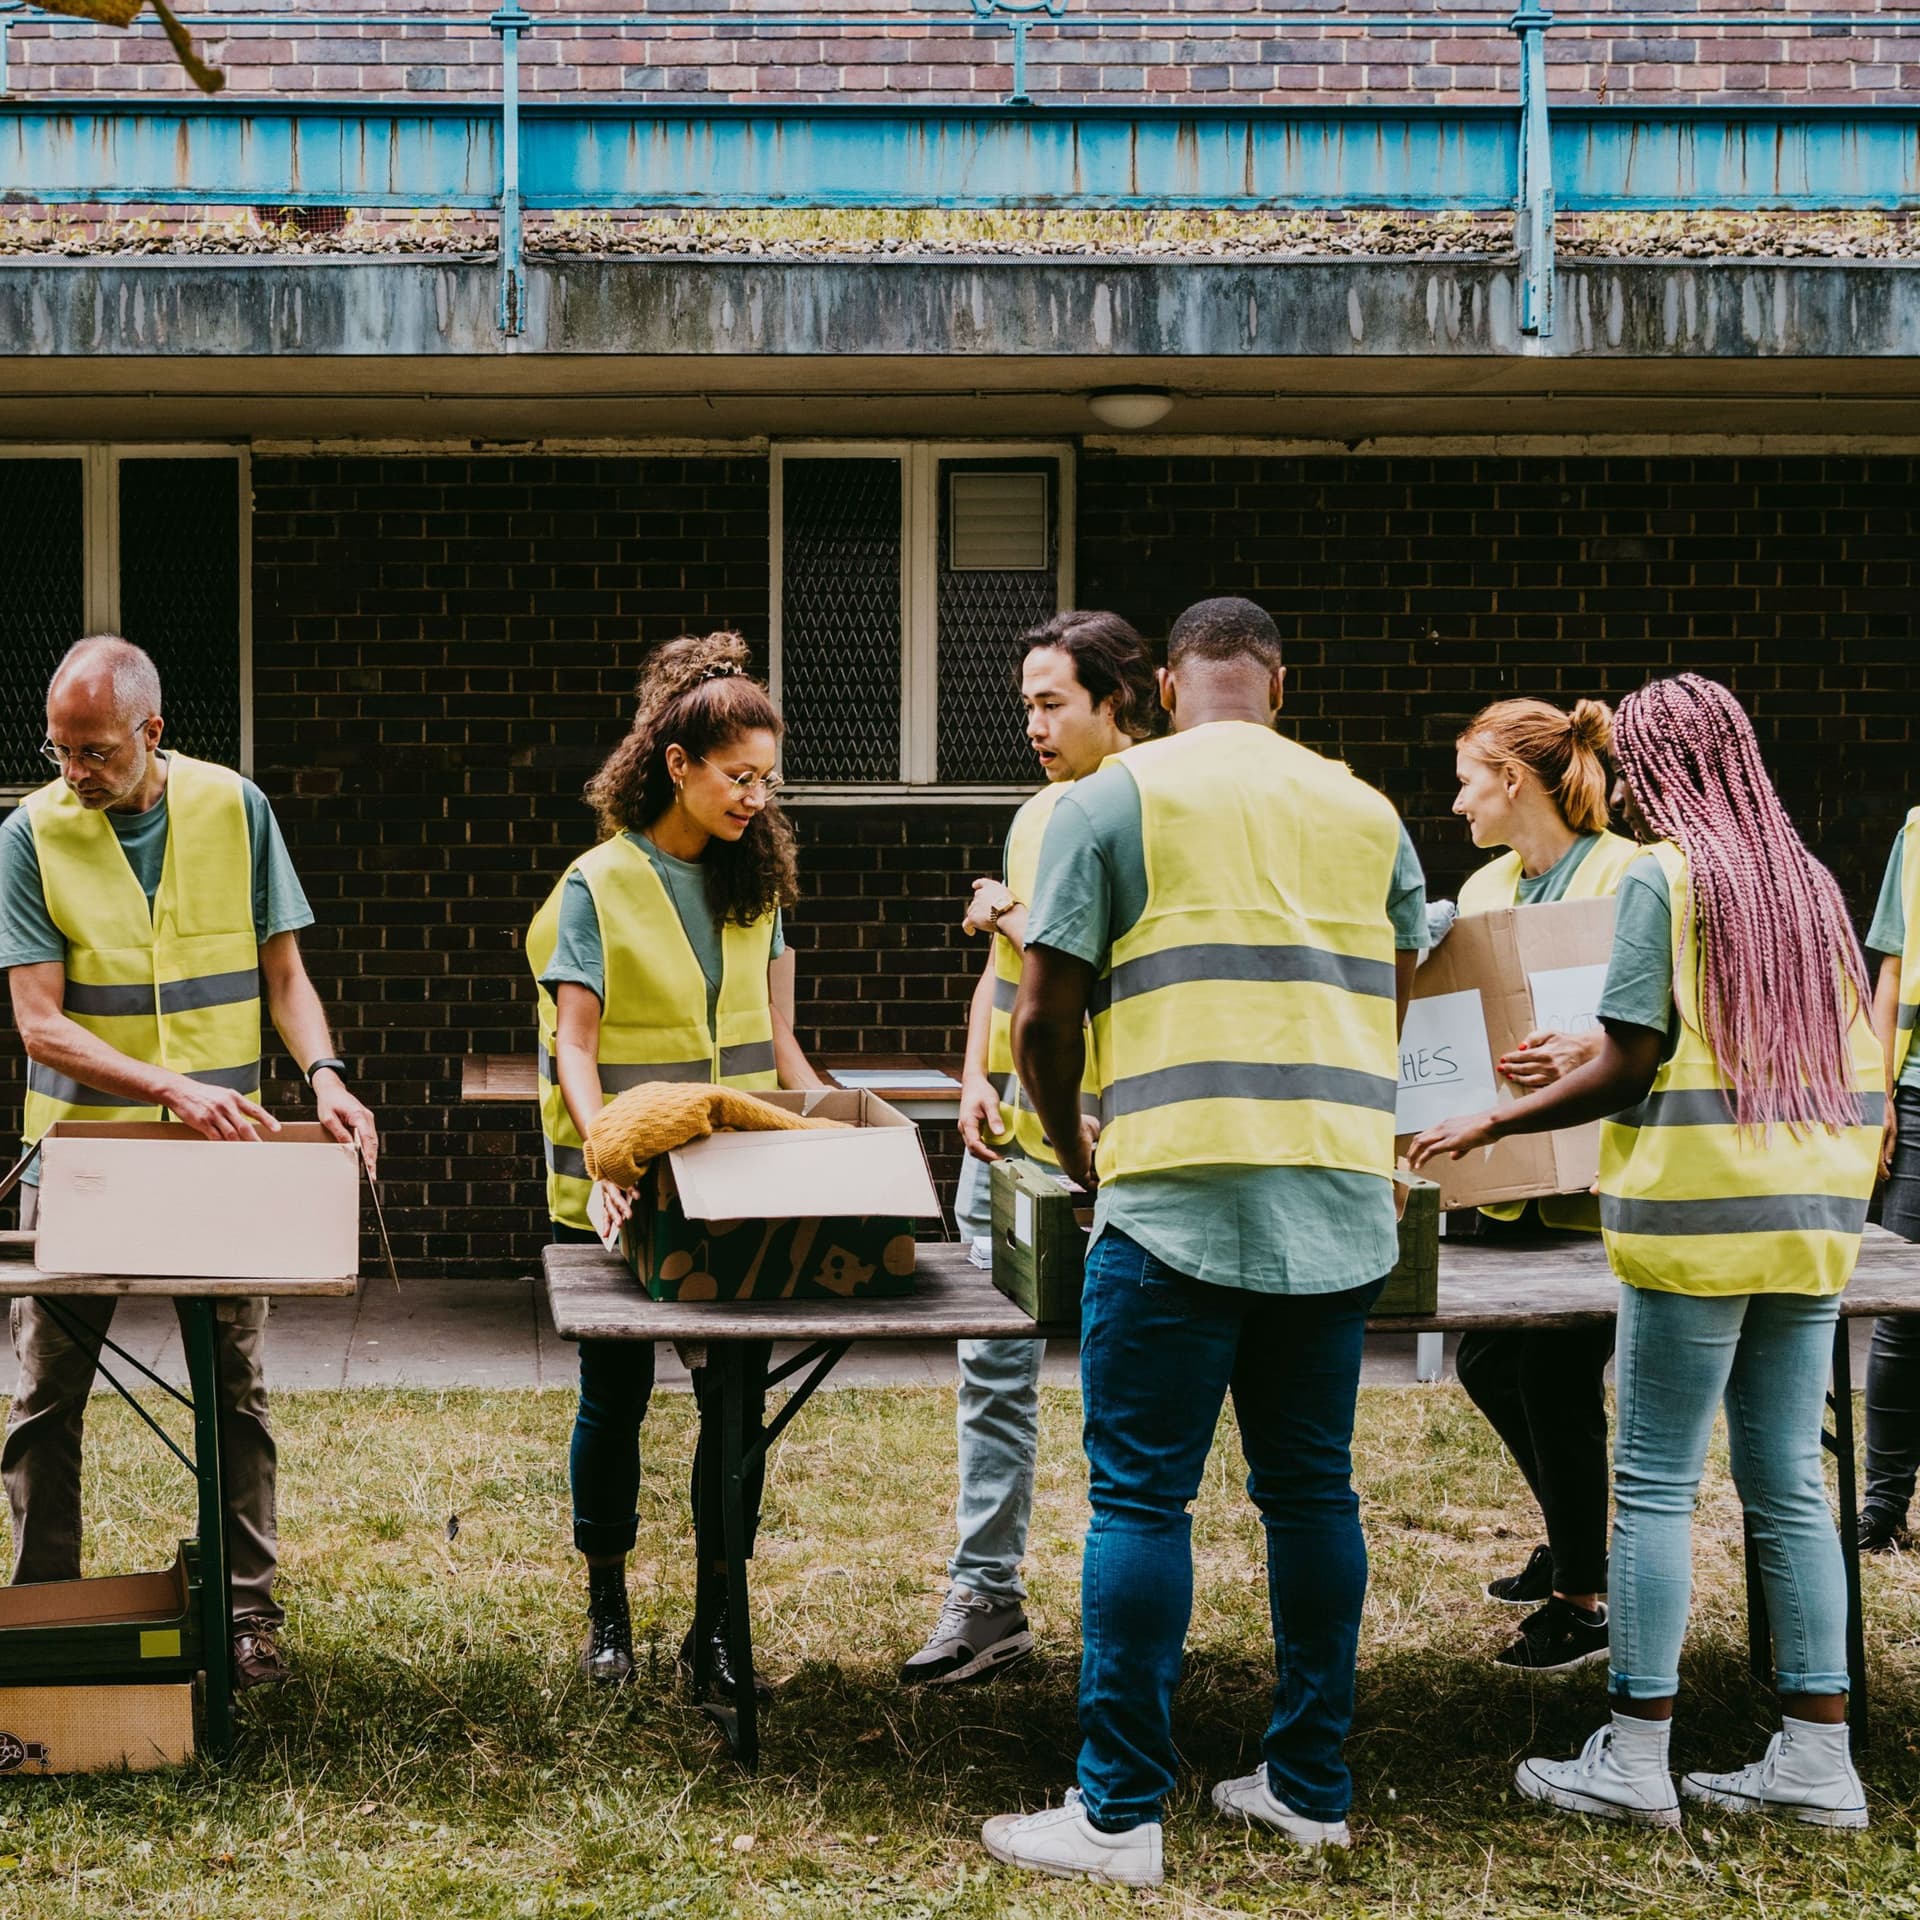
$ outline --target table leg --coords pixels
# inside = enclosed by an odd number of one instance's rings
[[[231,1664],[232,1631],[217,1371],[215,1302],[196,1297],[180,1303],[193,1410],[195,1475],[197,1488],[201,1626],[204,1654],[204,1703],[208,1748],[218,1758],[229,1754],[234,1739]]]
[[[713,1612],[711,1569],[726,1558],[723,1512],[723,1480],[713,1394],[696,1384],[697,1425],[694,1478],[698,1490],[695,1515],[696,1570],[691,1689],[695,1702],[706,1702],[712,1683],[711,1647]],[[701,1354],[703,1370],[715,1354],[725,1354],[724,1344]]]
[[[748,1574],[748,1548],[745,1506],[746,1453],[742,1433],[745,1400],[744,1349],[736,1342],[723,1347],[720,1377],[721,1420],[720,1453],[723,1527],[727,1569],[728,1655],[735,1681],[735,1728],[732,1742],[737,1759],[749,1771],[756,1769],[759,1755]]]
[[[1443,1369],[1444,1337],[1442,1333],[1423,1333],[1416,1334],[1415,1372],[1417,1382],[1428,1383],[1439,1380]]]
[[[1835,1420],[1832,1434],[1823,1433],[1823,1443],[1836,1455],[1839,1529],[1847,1593],[1846,1647],[1850,1689],[1848,1715],[1855,1749],[1864,1750],[1868,1741],[1868,1680],[1865,1651],[1857,1513],[1856,1452],[1851,1382],[1851,1356],[1848,1321],[1842,1317],[1835,1324],[1830,1402]]]

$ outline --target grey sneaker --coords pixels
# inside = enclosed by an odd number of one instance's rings
[[[990,1674],[1027,1656],[1032,1650],[1032,1637],[1024,1611],[1017,1602],[997,1602],[955,1583],[950,1587],[928,1641],[902,1666],[898,1683],[904,1687],[948,1684]]]

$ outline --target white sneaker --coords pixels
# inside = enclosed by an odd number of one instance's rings
[[[1690,1800],[1732,1813],[1769,1813],[1828,1828],[1865,1829],[1869,1824],[1864,1788],[1851,1762],[1846,1725],[1826,1726],[1784,1718],[1782,1731],[1772,1737],[1762,1759],[1734,1772],[1719,1774],[1700,1772],[1686,1775],[1680,1790]]]
[[[1623,1733],[1617,1715],[1614,1722],[1598,1729],[1575,1758],[1562,1762],[1533,1757],[1521,1762],[1514,1785],[1523,1796],[1593,1817],[1675,1829],[1681,1824],[1677,1793],[1666,1765],[1667,1723],[1638,1722]],[[1658,1728],[1657,1735],[1641,1729]]]
[[[1297,1813],[1271,1792],[1264,1766],[1250,1775],[1218,1782],[1212,1790],[1212,1804],[1223,1814],[1256,1823],[1282,1833],[1302,1848],[1313,1852],[1326,1847],[1347,1848],[1352,1844],[1346,1820],[1325,1822]]]
[[[1158,1886],[1163,1880],[1161,1823],[1148,1821],[1122,1834],[1104,1834],[1088,1822],[1079,1789],[1069,1789],[1063,1806],[1028,1815],[999,1815],[985,1822],[981,1836],[990,1855],[1002,1863],[1062,1877],[1082,1877],[1101,1882],[1134,1886]]]

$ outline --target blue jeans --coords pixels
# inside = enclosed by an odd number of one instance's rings
[[[1716,1410],[1725,1401],[1733,1477],[1757,1546],[1782,1693],[1839,1693],[1848,1689],[1845,1630],[1847,1608],[1842,1557],[1823,1481],[1821,1439],[1839,1298],[1774,1293],[1701,1298],[1623,1285],[1618,1322],[1615,1505],[1610,1590],[1611,1685],[1616,1694],[1639,1700],[1668,1698],[1677,1692],[1679,1657],[1690,1604],[1692,1516]]]
[[[977,1339],[958,1342],[957,1434],[959,1473],[956,1549],[948,1564],[948,1578],[995,1602],[1018,1603],[1026,1597],[1019,1570],[1026,1552],[1034,1490],[1039,1410],[1038,1383],[1045,1342],[1034,1339]],[[963,1159],[955,1198],[955,1224],[966,1241],[991,1232],[990,1167],[969,1155]],[[1017,1147],[1001,1148],[1005,1158],[1021,1160]]]
[[[1351,1440],[1366,1313],[1382,1283],[1325,1295],[1273,1295],[1204,1284],[1170,1269],[1123,1232],[1108,1229],[1089,1251],[1082,1319],[1082,1378],[1093,1515],[1084,1548],[1079,1783],[1092,1823],[1114,1833],[1157,1819],[1176,1774],[1170,1712],[1193,1602],[1190,1503],[1197,1495],[1223,1402],[1230,1390],[1249,1471],[1247,1486],[1264,1522],[1276,1675],[1263,1751],[1270,1789],[1296,1812],[1325,1821],[1344,1816],[1352,1795],[1341,1747],[1352,1720],[1358,1635],[1368,1567],[1351,1474]]]

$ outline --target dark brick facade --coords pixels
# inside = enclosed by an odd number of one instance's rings
[[[458,1103],[461,1057],[529,1047],[532,998],[518,939],[538,900],[591,832],[579,787],[619,731],[645,646],[685,628],[737,624],[764,643],[768,584],[768,470],[763,458],[261,458],[254,463],[255,770],[277,808],[320,922],[304,941],[311,968],[387,1132],[388,1219],[410,1270],[497,1277],[530,1269],[542,1237],[531,1112]],[[1341,752],[1403,806],[1438,890],[1451,891],[1474,858],[1449,806],[1453,732],[1475,706],[1509,692],[1621,694],[1653,673],[1687,665],[1729,680],[1753,709],[1789,807],[1864,915],[1914,779],[1917,462],[1907,458],[1198,458],[1087,452],[1079,464],[1079,598],[1120,608],[1152,635],[1202,593],[1245,592],[1272,609],[1289,641],[1293,678],[1288,721],[1309,744]],[[802,1043],[832,1053],[956,1052],[980,950],[954,924],[968,878],[995,865],[1008,814],[1004,807],[798,808],[806,896],[789,923],[799,956]],[[303,1108],[283,1062],[269,1096],[285,1112]],[[18,1049],[8,1047],[2,1102],[18,1103]],[[950,1137],[932,1142],[943,1174],[953,1167]]]

